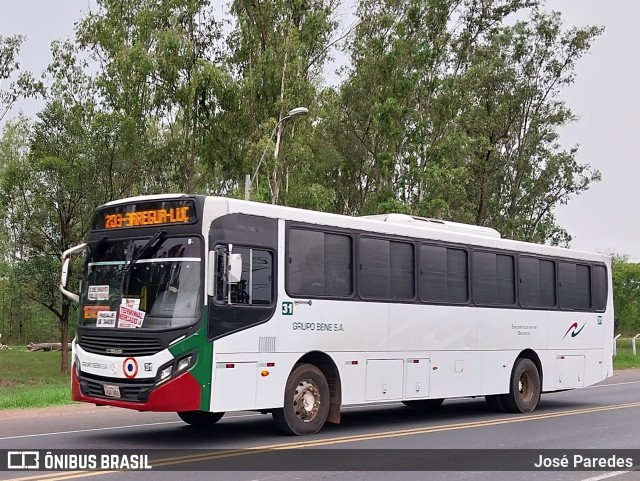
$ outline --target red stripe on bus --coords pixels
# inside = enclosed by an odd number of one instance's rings
[[[181,375],[159,386],[150,392],[147,402],[142,403],[106,398],[86,396],[81,392],[80,385],[74,369],[72,375],[72,400],[91,403],[99,405],[107,405],[142,411],[171,412],[178,412],[200,410],[201,396],[201,388],[196,379],[188,372]]]

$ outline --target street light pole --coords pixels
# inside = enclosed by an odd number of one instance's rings
[[[296,116],[308,114],[308,109],[304,107],[298,107],[289,111],[286,116],[280,119],[272,131],[269,139],[265,146],[258,164],[252,176],[251,177],[248,173],[245,178],[244,200],[249,200],[253,183],[265,158],[269,145],[277,131],[281,129],[274,155],[276,158],[279,150],[280,138],[286,121]]]

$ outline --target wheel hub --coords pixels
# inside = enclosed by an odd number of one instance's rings
[[[518,390],[521,397],[524,401],[528,402],[533,396],[533,391],[529,377],[528,373],[523,372],[518,382]]]
[[[293,402],[296,415],[302,422],[309,422],[315,418],[319,410],[320,404],[320,397],[318,389],[312,381],[308,380],[304,380],[299,383],[297,388],[294,393],[294,397]]]

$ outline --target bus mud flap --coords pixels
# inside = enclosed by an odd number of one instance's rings
[[[330,406],[327,421],[334,424],[340,424],[340,403],[338,402],[334,402],[334,400],[330,401]]]

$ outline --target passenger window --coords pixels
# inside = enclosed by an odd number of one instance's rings
[[[420,296],[422,301],[431,302],[465,303],[468,299],[467,251],[459,249],[426,245],[422,245],[420,249]]]
[[[473,257],[473,272],[472,281],[474,302],[478,304],[493,305],[513,305],[515,301],[514,264],[513,257],[509,255],[505,255],[487,252],[474,252]]]
[[[519,257],[519,274],[520,278],[519,289],[519,296],[521,307],[536,307],[541,308],[546,307],[550,308],[556,306],[556,296],[555,265],[554,261],[540,259],[529,257]]]
[[[591,306],[591,285],[590,270],[589,266],[566,262],[560,262],[558,270],[559,276],[559,282],[560,304],[563,309],[572,310],[590,310]]]
[[[362,297],[374,299],[410,299],[414,297],[415,290],[414,283],[414,253],[412,244],[401,242],[393,242],[381,239],[362,237],[359,243],[359,253],[358,290]]]
[[[353,290],[352,283],[352,257],[351,236],[329,233],[312,230],[294,228],[290,230],[288,239],[287,250],[288,261],[287,266],[287,290],[291,295],[310,296],[331,296],[342,297],[351,295]]]

